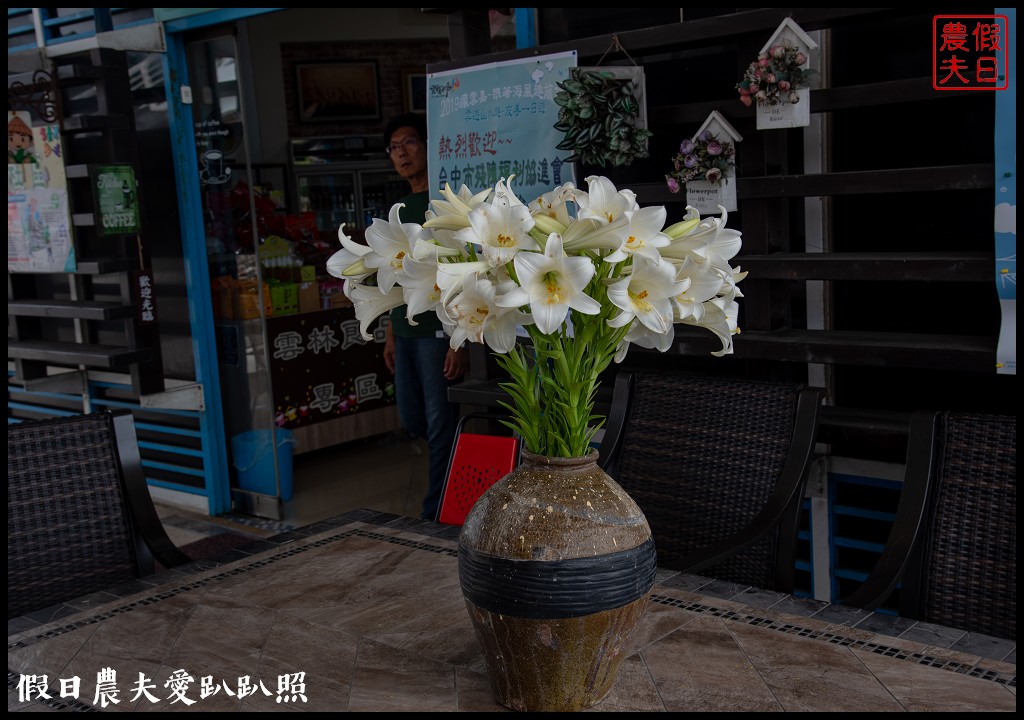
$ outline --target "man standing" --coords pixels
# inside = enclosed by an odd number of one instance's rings
[[[426,438],[429,455],[428,490],[423,502],[421,518],[435,520],[440,500],[457,422],[458,408],[447,400],[447,386],[463,376],[468,366],[468,350],[452,350],[440,320],[432,310],[415,316],[416,325],[411,325],[406,318],[406,305],[391,310],[384,351],[385,365],[395,374],[398,409],[402,424],[412,436]],[[400,200],[405,206],[399,214],[403,222],[423,223],[429,200],[425,120],[423,116],[410,113],[395,117],[387,126],[384,136],[387,152],[398,174],[409,183],[411,193]]]

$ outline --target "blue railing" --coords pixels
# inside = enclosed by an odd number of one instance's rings
[[[838,473],[829,473],[829,527],[832,600],[849,594],[849,589],[865,581],[884,550],[887,537],[895,519],[895,511],[902,483],[888,480]]]
[[[65,14],[52,14],[53,8],[10,8],[8,12],[8,54],[38,48],[33,11],[38,11],[43,38],[43,44],[49,46],[93,37],[99,33],[149,24],[156,22],[152,8],[103,8],[65,9]]]
[[[205,495],[209,493],[207,468],[209,464],[208,452],[203,448],[200,412],[187,410],[145,408],[132,398],[122,399],[111,395],[131,393],[131,385],[102,381],[90,381],[88,403],[95,408],[126,408],[135,415],[143,467],[148,484],[187,493]],[[25,419],[40,417],[64,417],[83,413],[83,396],[77,393],[43,392],[28,390],[8,382],[8,425],[18,423]],[[8,370],[9,381],[14,374]]]

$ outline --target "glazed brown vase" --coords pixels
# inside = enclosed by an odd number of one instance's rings
[[[493,690],[499,703],[518,711],[577,711],[594,705],[610,691],[621,660],[631,652],[634,636],[647,605],[656,572],[656,557],[651,531],[642,511],[623,489],[597,465],[597,451],[580,458],[551,458],[523,452],[523,463],[484,493],[468,514],[460,535],[458,560],[461,586],[478,640],[483,649]]]

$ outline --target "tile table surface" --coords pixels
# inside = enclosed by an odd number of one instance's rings
[[[362,711],[504,711],[494,700],[458,584],[457,528],[371,511],[357,511],[254,543],[214,560],[195,563],[32,616],[8,621],[9,710]],[[1015,643],[670,571],[660,571],[632,653],[622,663],[614,687],[593,711],[1014,711],[1016,707]]]

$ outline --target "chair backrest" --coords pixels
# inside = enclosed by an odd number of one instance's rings
[[[616,373],[612,388],[611,400],[603,430],[603,436],[599,445],[599,465],[608,474],[613,477],[617,476],[624,435],[635,390],[636,376],[632,371],[622,370]]]
[[[1016,417],[948,412],[941,414],[934,444],[917,443],[930,454],[926,461],[913,461],[909,455],[906,476],[894,523],[881,558],[863,586],[841,602],[871,609],[890,605],[892,592],[898,589],[898,612],[902,616],[987,635],[1016,640]]]
[[[933,492],[932,513],[922,553],[920,617],[927,621],[989,635],[1016,639],[1016,417],[946,413],[943,422],[936,484]]]
[[[8,618],[57,604],[153,572],[155,555],[166,568],[190,561],[169,540],[156,513],[143,476],[131,414],[100,412],[93,414],[24,422],[8,426]]]
[[[795,549],[804,480],[813,449],[821,390],[794,383],[739,380],[688,373],[638,371],[620,447],[618,470],[613,476],[641,507],[653,531],[660,566],[691,572],[704,571],[713,577],[791,592],[794,580]]]
[[[436,522],[452,525],[462,525],[468,513],[482,494],[495,483],[517,466],[519,455],[519,440],[515,437],[462,432],[466,422],[473,418],[494,419],[498,416],[476,413],[464,416],[459,422]]]

